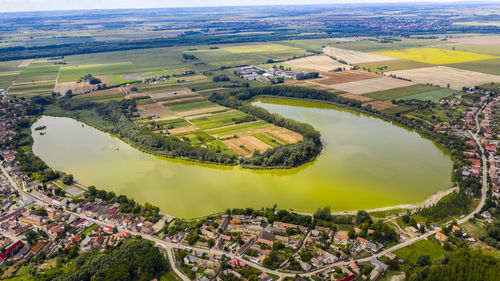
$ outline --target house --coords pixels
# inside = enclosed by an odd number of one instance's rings
[[[444,234],[440,232],[437,232],[435,236],[436,238],[437,239],[441,241],[443,241],[443,242],[448,240],[448,237]]]
[[[36,255],[42,247],[43,243],[40,241],[38,242],[31,248],[30,252],[32,255]]]
[[[107,233],[112,234],[113,232],[113,228],[110,226],[102,226],[102,230],[106,232]]]
[[[248,265],[242,261],[238,259],[234,259],[234,258],[230,260],[229,265],[233,266],[234,267],[248,268]]]
[[[459,231],[461,231],[461,228],[459,226],[455,225],[453,225],[452,228],[452,232]]]
[[[425,228],[426,226],[427,225],[423,222],[417,222],[416,225],[418,229]]]

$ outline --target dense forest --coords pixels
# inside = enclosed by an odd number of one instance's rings
[[[126,243],[113,249],[107,250],[103,254],[86,253],[76,258],[75,262],[76,266],[76,270],[57,276],[51,276],[51,278],[44,280],[65,281],[110,281],[114,280],[119,281],[127,280],[148,281],[158,278],[168,270],[168,263],[159,250],[153,243],[147,240],[138,239]]]
[[[435,204],[427,208],[420,209],[417,214],[432,220],[437,220],[456,215],[464,213],[468,210],[472,203],[472,198],[461,191],[457,193],[453,193],[445,197],[444,197]]]

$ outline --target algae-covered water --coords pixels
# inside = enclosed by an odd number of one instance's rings
[[[280,208],[309,211],[329,205],[333,211],[358,210],[421,202],[434,193],[451,186],[452,160],[446,152],[429,140],[425,139],[416,133],[382,120],[355,112],[328,105],[294,100],[263,98],[252,103],[268,110],[312,125],[321,132],[325,145],[323,153],[313,162],[298,168],[286,170],[255,170],[160,158],[140,151],[108,134],[69,118],[44,116],[34,124],[33,128],[44,125],[48,127],[44,136],[33,130],[33,151],[51,167],[72,174],[82,184],[91,185],[131,197],[140,202],[147,202],[159,206],[163,212],[180,217],[189,218],[207,215],[236,207],[240,208],[251,207],[255,208],[272,207],[275,203]]]

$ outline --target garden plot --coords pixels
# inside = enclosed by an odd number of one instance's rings
[[[77,94],[84,93],[97,89],[97,85],[92,85],[87,81],[82,82],[72,81],[73,82],[68,82],[56,83],[56,85],[54,91],[57,92],[61,93],[63,95],[69,90],[71,90],[73,94]]]
[[[137,105],[137,108],[139,112],[139,114],[141,118],[148,117],[154,117],[152,116],[160,117],[163,115],[171,114],[173,112],[172,111],[168,109],[168,108],[156,103],[150,103],[152,104]]]
[[[363,94],[378,91],[386,90],[396,88],[403,87],[415,84],[414,82],[409,82],[404,80],[387,77],[378,77],[380,78],[375,78],[345,83],[333,85],[332,88],[350,93],[357,94]]]
[[[148,93],[149,96],[153,99],[158,100],[162,100],[169,99],[182,96],[189,95],[193,94],[194,93],[190,90],[186,88],[179,88],[181,89],[176,89],[168,91],[157,92],[155,93]]]
[[[328,47],[323,48],[323,52],[327,55],[335,58],[339,60],[342,60],[350,64],[370,63],[377,62],[397,60],[397,59],[391,57],[375,54],[361,52],[337,48],[328,46]]]
[[[295,69],[302,70],[312,70],[320,72],[327,72],[334,69],[339,67],[343,67],[350,68],[350,66],[340,63],[325,55],[318,55],[314,56],[310,56],[289,61],[283,63],[284,65],[289,66]]]
[[[469,87],[492,82],[500,82],[500,76],[465,70],[444,66],[436,66],[432,67],[428,67],[413,69],[388,72],[385,74],[406,78],[418,83],[430,83],[437,86],[447,87],[448,84],[450,88],[460,90],[464,87]]]

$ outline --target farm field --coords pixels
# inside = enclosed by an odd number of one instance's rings
[[[373,101],[371,102],[363,103],[363,105],[361,106],[365,107],[369,106],[374,109],[381,111],[395,107],[397,107],[397,105],[396,105],[381,101]]]
[[[449,50],[437,48],[432,48],[425,47],[421,48],[412,48],[397,50],[385,50],[374,52],[372,53],[374,54],[396,58],[409,60],[426,63],[433,64],[448,64],[466,62],[484,60],[498,58],[495,56],[491,55],[474,53],[458,51]]]
[[[137,100],[139,118],[134,119],[137,124],[157,133],[174,135],[193,145],[231,154],[235,153],[244,157],[250,157],[256,150],[262,152],[277,145],[293,143],[302,140],[302,136],[286,129],[278,127],[237,110],[231,109],[218,105],[207,100],[199,94],[191,92],[187,89],[179,89],[174,92],[142,93],[143,97]],[[100,94],[96,92],[77,97],[99,101],[105,99],[122,98],[116,94]]]
[[[56,78],[59,70],[59,66],[51,66],[37,67],[33,67],[29,66],[31,67],[26,68],[17,76],[16,81],[18,83],[26,82],[43,81],[47,81],[51,80],[55,81]]]
[[[386,61],[397,60],[391,57],[377,54],[370,53],[366,53],[357,51],[342,49],[328,46],[322,49],[324,53],[329,56],[334,57],[338,60],[342,60],[350,64],[354,64],[369,63]]]
[[[500,46],[500,36],[498,35],[488,35],[486,36],[478,36],[466,37],[454,38],[450,39],[450,41],[455,42],[468,44],[489,45],[493,45]]]
[[[421,62],[406,60],[392,60],[394,61],[389,61],[373,63],[359,64],[359,66],[372,72],[384,72],[398,70],[402,70],[416,68],[424,67],[433,65]]]
[[[486,60],[474,62],[468,62],[456,64],[453,64],[453,68],[454,67],[467,70],[474,71],[491,74],[500,76],[500,58],[497,59],[487,60]],[[500,47],[497,48],[500,50]]]
[[[93,90],[96,89],[97,85],[92,85],[87,81],[83,81],[78,83],[77,81],[72,81],[70,82],[66,82],[56,83],[54,90],[55,92],[59,92],[63,95],[69,90],[71,90],[73,94],[85,93]]]
[[[124,98],[125,94],[120,86],[115,88],[112,88],[104,90],[97,91],[90,93],[78,95],[74,98],[79,99],[86,100],[90,101],[103,102],[111,100],[120,100]]]
[[[288,66],[295,70],[311,70],[319,72],[327,72],[336,68],[351,68],[344,64],[340,63],[325,55],[317,55],[315,56],[310,56],[303,58],[288,61],[283,63],[284,66]]]
[[[325,78],[317,80],[312,80],[316,83],[324,85],[331,85],[368,79],[377,78],[381,77],[379,75],[361,70],[346,70],[348,71],[332,72],[325,72],[320,74]]]
[[[385,90],[402,87],[409,86],[415,84],[414,82],[409,82],[404,80],[388,77],[383,76],[383,77],[368,79],[357,81],[338,84],[330,86],[335,89],[350,93],[357,94],[364,94],[372,92]]]
[[[210,48],[186,51],[187,54],[193,55],[200,60],[215,66],[232,66],[245,65],[260,64],[268,62],[268,60],[279,61],[284,61],[311,54],[304,49],[281,44],[272,43],[270,44],[250,44],[226,47],[222,46],[218,49],[210,49]]]
[[[345,42],[340,42],[333,45],[338,48],[346,49],[355,51],[370,52],[374,52],[380,50],[384,50],[401,49],[406,48],[419,47],[431,45],[437,45],[448,44],[448,42],[430,39],[411,39],[403,38],[399,41],[395,41],[390,43],[384,43],[378,42],[371,40],[353,40]]]
[[[346,94],[342,94],[339,96],[346,98],[355,100],[363,102],[370,101],[374,100],[373,99],[369,97],[361,95],[349,93],[344,93]]]
[[[8,92],[8,94],[31,94],[36,95],[34,94],[40,95],[51,94],[53,91],[55,84],[54,82],[40,82],[38,83],[26,83],[18,84],[16,83],[12,84]]]
[[[377,100],[392,100],[392,99],[421,93],[436,90],[437,88],[432,86],[421,84],[412,85],[388,90],[373,92],[365,94],[363,95]]]
[[[498,45],[489,45],[475,44],[461,43],[457,43],[455,44],[450,44],[439,46],[439,48],[443,48],[444,49],[461,51],[465,52],[469,52],[487,54],[491,55],[500,56],[500,49]]]
[[[460,90],[464,87],[471,87],[477,85],[493,82],[500,82],[500,76],[461,69],[445,66],[435,66],[433,67],[428,67],[404,70],[387,72],[386,75],[396,75],[394,76],[410,79],[414,82],[426,84],[427,83],[438,86],[445,87],[449,84],[449,87],[453,89]]]
[[[409,100],[414,99],[418,100],[425,101],[429,100],[433,102],[437,102],[441,99],[452,95],[457,92],[456,90],[444,88],[439,89],[426,92],[409,95],[397,98],[395,99],[400,100]]]

